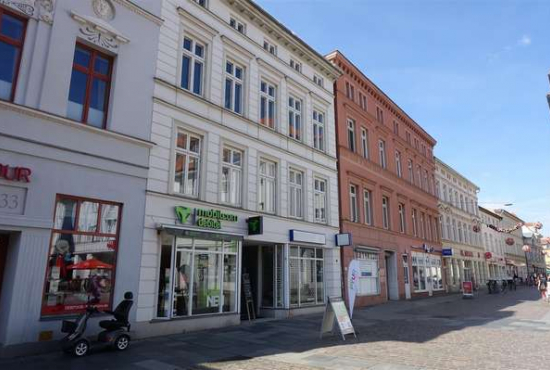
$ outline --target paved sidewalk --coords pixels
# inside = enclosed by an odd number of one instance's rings
[[[129,350],[122,353],[107,351],[96,353],[82,359],[70,358],[59,353],[0,361],[0,369],[57,369],[95,369],[180,370],[184,369],[203,370],[221,369],[226,370],[292,370],[296,369],[381,370],[459,369],[472,370],[541,369],[550,362],[550,351],[541,350],[541,342],[545,347],[550,341],[550,305],[539,300],[536,290],[529,288],[520,288],[515,292],[497,295],[481,294],[473,300],[464,300],[458,295],[447,296],[407,302],[395,302],[355,311],[354,325],[359,334],[357,339],[350,337],[344,342],[338,335],[319,338],[322,315],[312,315],[285,320],[257,322],[230,328],[155,338],[134,342]]]

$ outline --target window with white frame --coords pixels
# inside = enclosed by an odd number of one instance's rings
[[[464,241],[463,238],[463,227],[461,222],[458,222],[458,241],[462,243]]]
[[[446,202],[448,202],[448,198],[447,185],[445,184],[443,184],[443,200]]]
[[[355,252],[355,257],[359,265],[360,274],[358,278],[358,295],[376,295],[380,294],[379,273],[379,253],[367,250],[357,249]]]
[[[288,129],[288,135],[292,138],[301,142],[302,138],[302,100],[291,96],[289,98],[288,110],[289,114]]]
[[[350,150],[350,151],[354,152],[356,151],[355,132],[355,121],[351,119],[348,119],[348,146]]]
[[[207,6],[207,0],[192,0],[196,3],[201,6],[206,8]]]
[[[422,188],[422,183],[421,166],[419,165],[417,165],[417,183],[416,185],[421,188]]]
[[[326,223],[327,219],[326,213],[327,209],[327,184],[326,180],[318,178],[314,178],[314,221],[321,223]]]
[[[290,246],[289,269],[290,306],[304,306],[324,303],[325,292],[324,291],[324,269],[323,248],[304,247]]]
[[[243,34],[247,33],[246,32],[246,25],[242,22],[233,17],[230,17],[230,21],[229,22],[230,26],[239,32]]]
[[[452,225],[451,224],[450,218],[448,215],[446,218],[446,230],[447,230],[446,234],[446,238],[449,240],[453,240],[452,233],[452,228],[451,230]]]
[[[426,239],[431,241],[433,240],[432,227],[432,219],[431,215],[427,215],[426,220],[427,228],[426,226],[427,231],[426,235]]]
[[[458,241],[458,232],[457,228],[456,221],[455,219],[452,219],[452,233],[453,237],[452,240],[454,241]]]
[[[379,140],[379,163],[382,168],[386,168],[387,167],[386,148],[386,144],[384,140],[380,139]]]
[[[290,67],[300,73],[302,72],[302,64],[299,62],[293,59],[290,59]]]
[[[418,228],[417,215],[417,211],[418,210],[414,209],[412,211],[412,217],[413,235],[416,237],[418,237]]]
[[[293,169],[289,169],[289,216],[297,218],[303,218],[303,172]]]
[[[264,50],[268,51],[269,53],[273,55],[277,55],[277,48],[274,44],[267,40],[264,40],[263,46]]]
[[[424,170],[424,190],[428,192],[429,192],[429,182],[428,171],[426,170]]]
[[[349,189],[350,203],[350,221],[355,222],[359,222],[358,215],[357,191],[357,187],[354,185],[350,185]]]
[[[314,83],[321,87],[324,87],[324,79],[318,75],[314,73],[313,78]]]
[[[362,127],[361,130],[361,140],[362,154],[364,158],[368,159],[369,157],[369,152],[368,135],[368,130]]]
[[[401,159],[401,155],[400,151],[396,150],[395,153],[395,158],[396,170],[397,176],[401,178],[402,176],[402,168]]]
[[[420,236],[422,239],[426,238],[426,230],[425,217],[424,212],[420,212]]]
[[[260,167],[259,172],[260,181],[259,182],[259,210],[264,212],[271,213],[275,213],[276,195],[276,175],[277,167],[276,163],[265,159],[260,159],[259,166]]]
[[[188,90],[198,95],[203,95],[203,90],[205,67],[205,62],[206,46],[193,38],[185,36],[183,42],[181,73],[181,87],[186,90]]]
[[[372,226],[373,224],[373,217],[372,196],[372,191],[368,190],[364,190],[364,205],[365,219],[365,223]]]
[[[389,202],[389,198],[383,195],[382,200],[382,210],[383,222],[383,226],[386,230],[390,228],[390,219]]]
[[[409,159],[408,162],[408,167],[409,179],[410,183],[414,185],[414,176],[413,163],[411,159]]]
[[[242,151],[228,147],[224,147],[222,157],[221,197],[221,202],[237,206],[241,206],[242,182],[242,157],[243,159]]]
[[[325,114],[319,110],[313,108],[313,137],[314,147],[319,150],[325,151]]]
[[[276,102],[276,86],[264,80],[262,80],[260,84],[260,124],[273,129],[275,128]]]
[[[443,286],[441,261],[441,257],[423,253],[413,252],[412,253],[413,283],[413,288],[415,292],[419,292],[433,290],[442,290]]]
[[[177,134],[176,143],[174,183],[173,188],[174,192],[189,196],[197,197],[199,189],[200,158],[201,152],[201,137],[183,130],[178,130]]]
[[[398,230],[402,233],[406,233],[406,218],[405,205],[401,203],[400,202],[398,206],[400,225],[400,230]]]
[[[361,108],[365,111],[367,111],[367,97],[361,92],[359,92],[359,100]]]
[[[354,87],[350,82],[346,81],[346,95],[350,100],[354,101]]]
[[[230,110],[238,114],[243,114],[243,90],[244,68],[230,61],[226,61],[225,82],[225,108]]]

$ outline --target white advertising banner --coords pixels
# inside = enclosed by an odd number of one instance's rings
[[[360,271],[360,266],[359,261],[354,259],[350,263],[348,267],[348,279],[347,277],[348,282],[347,287],[348,285],[348,303],[351,319],[353,316],[354,303],[358,289]]]

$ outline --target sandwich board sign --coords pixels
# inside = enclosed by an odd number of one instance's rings
[[[352,334],[356,337],[355,331],[353,326],[343,299],[339,297],[328,297],[328,302],[325,309],[321,331],[321,339],[325,333],[334,331],[334,322],[336,321],[343,340],[345,340],[345,335]]]

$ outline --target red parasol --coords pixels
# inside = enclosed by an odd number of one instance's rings
[[[97,259],[93,258],[91,259],[85,260],[78,263],[67,266],[67,269],[81,270],[90,269],[111,269],[114,267],[111,265],[103,262]]]

